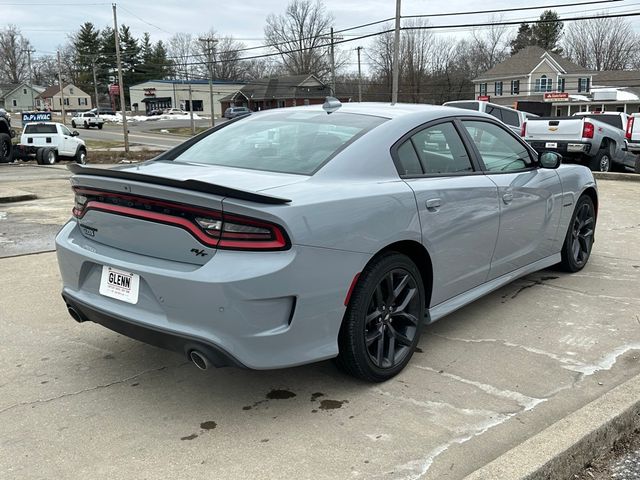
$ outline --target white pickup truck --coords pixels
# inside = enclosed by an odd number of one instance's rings
[[[629,115],[618,112],[580,112],[571,117],[549,117],[528,119],[524,129],[524,138],[535,150],[539,152],[552,150],[562,154],[564,158],[570,158],[586,165],[596,171],[624,171],[626,167],[635,168],[636,156],[628,151],[626,134]]]
[[[636,154],[636,158],[635,162],[634,169],[636,173],[640,173],[640,113],[634,113],[629,119],[627,126],[626,136],[628,143],[628,150]]]
[[[83,164],[86,162],[87,149],[84,141],[78,138],[79,133],[75,131],[70,131],[64,124],[51,122],[41,122],[37,123],[28,123],[24,127],[19,144],[15,146],[14,155],[16,159],[28,160],[35,158],[39,165],[51,165],[64,158]]]
[[[73,117],[71,123],[73,128],[78,128],[76,127],[81,126],[87,129],[93,127],[97,127],[98,129],[102,129],[104,125],[104,119],[92,112],[83,112],[85,113],[80,113]]]

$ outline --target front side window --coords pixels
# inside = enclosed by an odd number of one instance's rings
[[[249,117],[241,122],[233,122],[199,140],[172,159],[178,162],[207,164],[276,172],[311,175],[336,153],[372,129],[385,122],[385,118],[373,116],[335,112],[330,115],[323,111],[309,111],[303,112],[285,109],[266,115]]]
[[[447,122],[422,130],[411,137],[411,141],[419,157],[424,173],[429,174],[439,174],[473,172],[473,168],[469,157],[462,141],[457,131],[452,123]]]
[[[521,170],[532,167],[533,163],[528,149],[508,132],[499,126],[488,122],[465,120],[463,124],[477,148],[479,152],[487,170],[493,172],[505,172]]]
[[[66,126],[62,125],[60,127],[63,135],[71,136],[71,132],[70,131]]]

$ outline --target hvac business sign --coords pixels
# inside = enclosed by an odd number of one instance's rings
[[[52,115],[51,117],[51,112],[22,112],[22,124],[33,122],[47,122],[51,121]]]

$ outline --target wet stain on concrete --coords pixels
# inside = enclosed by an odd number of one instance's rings
[[[181,438],[180,440],[185,441],[185,440],[189,441],[194,439],[198,437],[198,435],[194,433],[194,434],[189,435]]]
[[[47,381],[46,381],[39,382],[42,384],[46,384],[50,382]]]
[[[116,358],[111,354],[108,354],[103,357],[103,358],[109,360]]]
[[[263,439],[262,438],[261,443],[265,443],[269,442],[269,439]]]
[[[213,421],[206,421],[200,424],[200,428],[204,429],[205,430],[211,430],[216,428],[217,427],[217,423]]]
[[[323,410],[330,410],[337,409],[341,408],[344,404],[349,402],[347,400],[339,401],[326,399],[328,400],[323,400],[320,402],[320,406],[319,408]]]
[[[131,383],[131,387],[135,387],[139,385],[139,383],[137,382],[132,384]]]
[[[250,405],[246,406],[243,406],[242,409],[243,410],[247,411],[252,409],[253,407]]]
[[[311,400],[312,402],[317,400],[320,397],[326,396],[324,394],[320,392],[316,392],[311,395]]]
[[[261,400],[256,402],[252,405],[243,406],[242,409],[243,410],[247,411],[257,407],[262,404],[267,402],[267,400]]]
[[[560,278],[557,276],[545,276],[536,280],[532,280],[532,283],[525,285],[521,287],[512,294],[506,294],[502,296],[502,302],[500,303],[505,303],[507,300],[507,296],[511,299],[515,299],[521,292],[529,288],[531,288],[537,285],[543,285],[547,281],[556,279]]]
[[[45,361],[49,360],[49,357],[45,357],[41,358],[41,361]]]
[[[296,396],[296,394],[287,390],[275,389],[266,394],[266,398],[269,399],[287,399],[292,398]]]
[[[316,409],[314,409],[310,412],[313,413],[317,413],[318,410]]]

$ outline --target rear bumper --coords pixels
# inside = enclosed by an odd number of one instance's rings
[[[141,325],[107,312],[105,312],[72,298],[69,294],[63,293],[62,296],[68,309],[73,309],[79,317],[75,320],[81,322],[90,321],[101,325],[111,330],[128,337],[161,348],[184,354],[188,358],[189,353],[195,350],[203,353],[215,367],[235,366],[236,367],[246,367],[219,347],[204,340],[170,332],[148,326]]]
[[[269,369],[295,366],[334,357],[338,353],[337,338],[345,307],[343,303],[354,275],[366,265],[370,255],[343,251],[295,245],[288,251],[264,252],[217,251],[205,265],[198,265],[166,260],[125,251],[101,244],[82,235],[75,221],[70,221],[60,232],[56,240],[57,256],[63,284],[63,296],[67,304],[77,307],[88,319],[128,336],[156,345],[183,353],[195,342],[216,353],[222,364],[241,365],[254,369]],[[103,265],[121,269],[140,275],[139,299],[135,305],[100,295],[99,286]]]
[[[529,141],[530,145],[539,153],[545,151],[555,151],[562,155],[575,155],[588,154],[591,149],[591,144],[582,142],[554,141]],[[546,147],[550,143],[555,143],[557,147]]]

